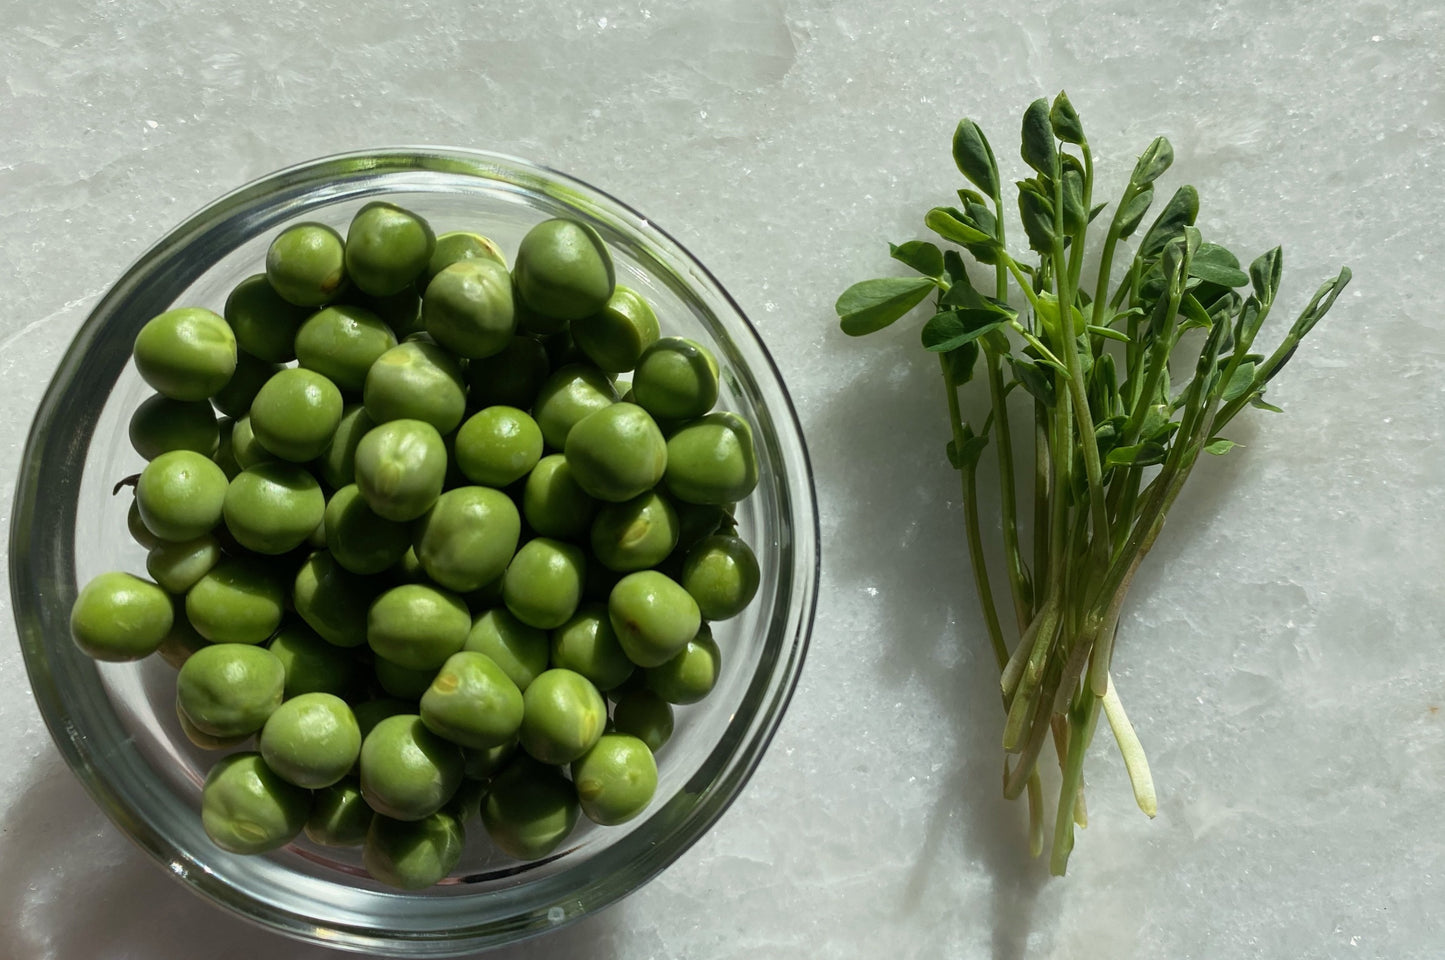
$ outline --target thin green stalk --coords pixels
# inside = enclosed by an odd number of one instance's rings
[[[1029,619],[1028,603],[1025,594],[1025,573],[1019,543],[1010,422],[1003,386],[999,356],[992,351],[985,349],[987,378],[994,418],[1000,488],[1000,507],[1006,568],[1018,630],[1023,631]]]
[[[1142,812],[1152,819],[1157,815],[1157,800],[1155,788],[1146,755],[1134,729],[1125,712],[1111,676],[1107,678],[1105,693],[1102,698],[1102,706],[1124,761],[1136,802]]]
[[[1121,228],[1120,217],[1137,192],[1131,181],[1118,203],[1110,223],[1102,249],[1092,308],[1092,316],[1091,323],[1096,326],[1103,325],[1113,258],[1120,238]],[[1134,342],[1135,328],[1131,317],[1131,327],[1129,333],[1130,347]]]
[[[1049,562],[1051,472],[1049,468],[1048,409],[1041,401],[1035,400],[1034,409],[1034,518],[1033,539],[1034,553],[1033,576],[1034,607],[1036,612],[1040,608],[1051,585],[1047,579]]]
[[[1099,699],[1089,689],[1081,689],[1070,711],[1070,735],[1069,750],[1060,791],[1050,866],[1054,875],[1061,876],[1066,873],[1067,863],[1074,845],[1074,812],[1076,799],[1082,784],[1084,759],[1097,722]]]

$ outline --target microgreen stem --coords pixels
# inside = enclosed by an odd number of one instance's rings
[[[1157,801],[1155,788],[1147,758],[1135,731],[1126,714],[1110,675],[1102,699],[1102,706],[1126,767],[1136,802],[1141,811],[1151,818],[1157,816]]]

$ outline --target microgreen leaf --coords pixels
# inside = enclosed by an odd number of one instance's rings
[[[847,288],[835,304],[842,331],[851,336],[860,336],[885,328],[906,314],[926,298],[938,286],[933,280],[924,278],[892,277],[863,281]]]
[[[956,386],[961,386],[969,382],[973,377],[980,350],[978,339],[966,343],[960,347],[944,354],[948,369],[950,381]]]
[[[1249,401],[1250,405],[1256,408],[1270,412],[1277,413],[1284,413],[1283,409],[1268,402],[1263,400],[1262,396],[1256,396]]]
[[[988,198],[976,191],[968,188],[960,188],[955,192],[959,198],[960,202],[966,206],[971,203],[984,204],[987,202]]]
[[[970,425],[963,422],[961,430],[963,441],[961,450],[951,439],[946,445],[945,452],[951,465],[956,469],[974,469],[988,443],[988,435],[986,431],[981,435],[975,434]]]
[[[1055,394],[1053,377],[1040,368],[1036,362],[1021,357],[1009,356],[1008,361],[1015,377],[1028,393],[1048,407],[1052,407],[1055,400]]]
[[[1053,229],[1053,215],[1052,202],[1040,192],[1036,181],[1023,181],[1018,184],[1019,190],[1018,204],[1021,218],[1029,243],[1030,248],[1040,253],[1047,253],[1052,249]]]
[[[1142,467],[1162,463],[1168,453],[1162,444],[1151,441],[1111,449],[1107,455],[1103,464],[1104,468],[1136,466]]]
[[[1057,176],[1059,161],[1054,134],[1049,117],[1049,105],[1047,99],[1041,98],[1030,104],[1023,116],[1021,136],[1021,157],[1032,169],[1045,176]]]
[[[1122,207],[1119,215],[1120,229],[1119,235],[1121,239],[1126,239],[1132,235],[1147,212],[1152,202],[1154,193],[1152,185],[1147,185],[1132,195],[1127,203]]]
[[[993,310],[977,309],[952,309],[938,312],[921,329],[921,340],[926,351],[946,353],[957,349],[1005,323],[1005,319]]]
[[[1194,187],[1186,185],[1178,189],[1145,235],[1139,249],[1139,255],[1147,259],[1159,255],[1170,241],[1183,235],[1184,226],[1194,224],[1198,211],[1198,194]]]
[[[924,221],[926,226],[947,240],[960,244],[989,244],[997,242],[990,235],[964,221],[962,212],[952,208],[935,207],[926,214]]]
[[[1084,328],[1090,333],[1108,339],[1120,342],[1127,343],[1131,342],[1129,338],[1124,332],[1115,330],[1109,327],[1089,324]]]
[[[1191,260],[1190,275],[1227,288],[1236,288],[1250,283],[1250,277],[1240,269],[1238,260],[1232,253],[1222,246],[1211,243],[1202,243]]]
[[[1076,234],[1085,227],[1088,217],[1083,201],[1083,175],[1072,168],[1064,172],[1062,179],[1062,191],[1064,206],[1064,228],[1067,233]]]
[[[953,158],[960,172],[985,194],[991,197],[999,193],[999,180],[995,157],[982,131],[972,119],[963,119],[955,130],[953,141]]]
[[[1074,144],[1083,144],[1085,139],[1081,121],[1065,92],[1061,91],[1054,100],[1049,113],[1049,119],[1055,136],[1062,141]]]
[[[1256,368],[1253,362],[1246,361],[1240,363],[1231,376],[1230,380],[1224,387],[1221,393],[1221,399],[1224,403],[1228,403],[1243,395],[1250,389],[1253,382]]]
[[[1163,136],[1155,138],[1139,157],[1131,177],[1131,183],[1137,186],[1143,186],[1157,180],[1172,164],[1174,157],[1171,143]]]
[[[1352,277],[1349,267],[1342,267],[1339,274],[1324,283],[1318,290],[1305,309],[1292,326],[1290,336],[1301,338],[1310,332],[1320,319],[1326,314]]]
[[[1249,273],[1255,295],[1261,303],[1272,303],[1277,292],[1282,272],[1282,248],[1278,246],[1262,254],[1251,263]]]
[[[915,240],[899,245],[889,244],[890,256],[915,270],[925,276],[937,279],[942,278],[944,270],[943,254],[936,245],[927,241]]]
[[[1205,452],[1215,455],[1222,455],[1226,454],[1237,445],[1234,441],[1222,438],[1212,438],[1204,447]]]

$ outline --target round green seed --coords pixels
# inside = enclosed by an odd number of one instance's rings
[[[126,573],[110,572],[95,577],[81,589],[72,608],[69,622],[72,639],[83,652],[95,659],[116,662],[138,660],[156,651],[173,628],[173,611],[170,599],[161,588]]]
[[[390,349],[378,358],[367,373],[363,394],[366,410],[373,420],[381,424],[396,420],[419,420],[430,424],[441,434],[451,433],[461,422],[466,407],[466,386],[460,367],[452,356],[438,345],[421,340],[410,340]]]
[[[420,717],[431,731],[461,746],[473,749],[487,749],[510,742],[516,737],[522,721],[523,695],[498,665],[483,653],[462,651],[448,658],[420,699]]]
[[[231,481],[224,498],[223,513],[227,528],[236,541],[247,549],[266,555],[284,554],[305,543],[324,518],[325,497],[316,481],[305,468],[293,463],[268,462],[244,470]]]
[[[233,331],[239,349],[252,356],[271,363],[286,363],[296,358],[294,344],[299,327],[310,314],[310,309],[289,303],[277,293],[263,273],[248,277],[233,288],[225,303],[223,315]]]
[[[385,296],[399,293],[425,272],[434,251],[435,237],[430,227],[423,218],[394,204],[379,201],[366,204],[353,218],[348,231],[345,248],[345,263],[347,274],[358,289],[371,296]]]
[[[199,308],[178,308],[161,314],[147,322],[135,339],[133,354],[134,362],[143,379],[161,394],[179,401],[201,401],[225,387],[237,365],[237,348],[234,334],[223,318],[211,311]]]
[[[265,648],[248,644],[216,643],[196,651],[179,670],[177,676],[177,700],[179,709],[197,729],[214,737],[244,736],[260,730],[270,716],[282,703],[285,676],[282,662]]]
[[[187,618],[200,634],[213,643],[259,644],[268,639],[280,624],[284,610],[285,588],[274,572],[263,562],[249,558],[226,557],[197,581],[186,594],[185,607]]]
[[[369,805],[378,813],[398,820],[413,821],[422,819],[441,809],[457,790],[463,775],[463,758],[458,746],[430,732],[416,715],[402,714],[381,720],[364,739],[360,754],[360,778],[362,791]]]
[[[482,823],[494,845],[507,855],[522,860],[535,860],[546,856],[558,848],[575,827],[579,810],[576,792],[571,782],[558,769],[540,763],[520,753],[493,780],[479,811]]]
[[[450,656],[463,648],[471,626],[471,618],[464,603],[453,594],[423,584],[405,584],[384,592],[373,602],[367,613],[366,640],[375,653],[403,667],[415,670],[439,669]]]
[[[142,521],[157,538],[170,541],[191,541],[212,530],[220,520],[227,487],[224,471],[207,456],[189,450],[175,450],[160,455],[150,462],[142,472],[136,486],[135,497]]]
[[[515,332],[516,322],[513,309],[512,281],[505,267],[488,258],[458,261],[443,268],[428,284],[422,301],[422,319],[426,330],[441,346],[462,357],[483,358],[499,353],[508,346]]]
[[[273,289],[286,301],[299,306],[315,307],[324,304],[341,292],[346,281],[344,240],[333,228],[320,223],[300,223],[287,228],[272,241],[266,256],[266,276]]]
[[[619,284],[601,311],[572,322],[570,329],[575,343],[594,365],[605,372],[614,374],[633,370],[646,349],[659,339],[660,333],[659,323],[651,306],[640,293]]]
[[[129,438],[134,450],[148,461],[164,453],[175,450],[190,450],[209,457],[215,453],[219,442],[219,431],[214,411],[208,401],[178,401],[160,394],[154,394],[139,405],[129,421]]]
[[[316,312],[303,323],[296,334],[295,349],[300,366],[324,375],[340,389],[352,395],[363,389],[367,373],[374,362],[398,343],[395,333],[375,312],[363,307],[347,304],[337,304]]]
[[[202,791],[202,822],[207,835],[222,849],[239,854],[257,854],[283,847],[301,832],[309,815],[311,798],[307,791],[286,782],[269,769],[258,753],[241,753],[224,758],[210,770]]]
[[[373,817],[363,850],[363,863],[373,878],[390,886],[405,890],[421,889],[435,884],[449,875],[459,862],[464,844],[464,833],[460,821],[449,812],[439,811],[417,821],[403,821],[381,816]]]
[[[322,454],[330,444],[343,412],[341,391],[329,379],[314,371],[301,368],[288,368],[277,373],[261,387],[251,406],[249,414],[252,430],[257,441],[275,456],[294,463],[305,463]]]
[[[651,801],[657,787],[657,767],[651,751],[643,741],[633,736],[613,733],[605,735],[585,754],[571,765],[571,771],[582,811],[588,818],[601,825],[616,825],[629,821],[641,813]]]
[[[500,668],[519,690],[524,692],[537,676],[547,669],[549,656],[549,639],[546,631],[523,623],[504,607],[497,607],[480,614],[473,623],[463,649],[486,655]]]
[[[353,714],[345,702],[331,693],[311,692],[286,700],[271,713],[260,733],[259,748],[266,765],[288,782],[307,789],[320,789],[341,781],[358,759],[361,743],[360,731]]]

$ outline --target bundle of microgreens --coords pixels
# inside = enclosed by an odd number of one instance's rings
[[[1006,245],[1001,181],[993,151],[979,126],[965,118],[953,137],[953,159],[973,188],[958,189],[959,206],[935,207],[925,215],[924,225],[994,272],[992,295],[973,286],[959,250],[917,240],[890,247],[891,255],[921,275],[863,281],[847,289],[835,304],[844,333],[859,336],[883,329],[933,295],[936,309],[921,329],[922,344],[939,357],[952,433],[946,456],[961,475],[967,539],[978,596],[999,670],[1004,708],[1004,795],[1029,797],[1031,853],[1043,850],[1043,805],[1037,761],[1051,739],[1063,771],[1050,865],[1063,875],[1074,843],[1073,826],[1085,824],[1082,765],[1102,708],[1125,761],[1139,807],[1153,817],[1156,798],[1144,751],[1124,712],[1109,672],[1119,617],[1129,586],[1201,452],[1223,455],[1234,445],[1219,433],[1246,405],[1279,412],[1263,399],[1265,388],[1350,281],[1347,267],[1320,288],[1272,353],[1255,352],[1255,338],[1275,303],[1283,263],[1278,246],[1258,257],[1245,273],[1227,248],[1203,240],[1195,224],[1199,198],[1193,186],[1180,186],[1148,229],[1117,279],[1114,263],[1152,205],[1155,181],[1172,165],[1170,142],[1157,137],[1140,156],[1107,224],[1091,292],[1082,274],[1090,224],[1111,205],[1093,203],[1094,161],[1080,119],[1064,93],[1051,103],[1039,98],[1024,112],[1020,154],[1034,175],[1017,183],[1019,219],[1037,263],[1019,263]],[[991,439],[996,443],[1003,555],[1013,616],[1008,642],[990,584],[977,508],[978,459]],[[1016,434],[1005,400],[1019,386],[1032,397],[1032,544],[1027,546],[1019,520],[1013,448]],[[958,388],[972,379],[981,357],[992,409],[977,431],[961,418]],[[1181,344],[1201,343],[1192,363],[1175,358]],[[1011,279],[1028,307],[1022,314],[1009,303]]]

